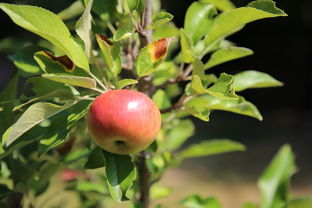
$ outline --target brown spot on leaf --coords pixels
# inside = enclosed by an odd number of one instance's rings
[[[150,51],[152,56],[152,60],[155,62],[160,60],[161,59],[166,55],[170,39],[168,38],[165,38],[161,39],[152,43],[153,46],[149,49],[152,49],[152,51]]]
[[[52,54],[52,53],[48,51],[44,51],[44,52],[48,57],[54,61],[59,63],[63,66],[65,67],[66,71],[71,72],[74,70],[74,64],[71,60],[67,55],[65,55],[58,57],[54,56],[54,54]]]
[[[100,34],[96,34],[97,37],[108,44],[109,46],[113,46],[113,43],[110,41],[109,40],[107,36]]]

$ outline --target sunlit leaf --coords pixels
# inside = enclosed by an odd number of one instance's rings
[[[112,197],[115,201],[121,202],[124,201],[129,200],[127,197],[127,192],[132,185],[136,177],[136,170],[131,160],[131,157],[127,155],[120,155],[114,154],[104,151],[105,161],[106,166],[105,170],[107,179],[108,186]]]
[[[193,44],[191,39],[188,34],[187,34],[185,30],[181,29],[180,32],[180,40],[182,56],[183,62],[187,63],[191,63],[191,62],[195,61],[196,57],[195,52],[194,54]]]
[[[267,18],[277,17],[282,16],[287,16],[284,12],[276,7],[274,2],[270,0],[259,0],[251,2],[248,6],[230,10],[221,14],[217,16],[214,22],[209,31],[207,31],[207,35],[205,41],[206,46],[209,46],[222,39],[230,35],[238,30],[246,24],[256,20]]]
[[[153,199],[157,199],[166,197],[172,193],[173,192],[172,188],[168,187],[160,186],[156,184],[155,184],[151,186],[151,191],[150,189],[151,194],[151,198]]]
[[[91,30],[91,20],[92,22],[91,9],[93,4],[93,0],[88,0],[88,2],[84,11],[82,15],[77,22],[75,28],[77,33],[82,40],[83,40],[85,48],[85,52],[88,58],[90,57],[91,49],[91,38],[90,34]]]
[[[208,69],[220,64],[233,60],[247,56],[253,54],[253,51],[249,49],[241,47],[235,47],[231,46],[233,47],[224,48],[220,49],[213,53],[208,61],[205,65],[205,69]]]
[[[138,81],[134,79],[121,79],[123,80],[119,80],[116,84],[116,88],[119,89],[121,89],[127,86],[132,85],[138,83]]]
[[[203,96],[196,97],[192,99],[186,103],[186,107],[193,108],[202,109],[203,112],[205,109],[212,110],[218,110],[227,111],[235,113],[253,117],[262,120],[262,117],[260,113],[256,107],[251,103],[247,101],[243,98],[241,97],[240,96],[238,100],[222,100],[212,96],[208,95],[201,95]]]
[[[4,12],[8,14],[13,21],[18,25],[46,39],[66,54],[76,65],[85,70],[89,72],[89,67],[87,58],[84,52],[78,43],[75,42],[68,29],[59,17],[55,14],[45,9],[39,7],[26,5],[16,5],[4,3],[0,3],[0,7]]]
[[[6,146],[8,146],[16,140],[23,134],[33,127],[46,119],[47,119],[56,114],[70,107],[76,103],[76,101],[70,101],[61,106],[55,104],[44,102],[36,103],[29,107],[18,120],[17,120],[9,134],[6,141],[1,142],[5,142]]]
[[[140,78],[147,75],[153,72],[156,66],[162,62],[166,56],[168,47],[170,42],[170,38],[166,38],[155,41],[147,45],[147,46],[140,50],[139,56],[137,58],[135,65],[136,72]]]
[[[283,83],[277,80],[268,74],[261,72],[250,70],[248,71],[244,71],[234,75],[235,80],[234,83],[234,87],[236,91],[241,91],[250,88],[257,88],[274,87],[283,86]]]
[[[289,195],[288,190],[289,192],[289,182],[291,177],[296,171],[296,167],[294,161],[294,155],[289,145],[284,145],[275,156],[270,164],[262,174],[258,182],[258,186],[260,190],[261,195],[261,199],[260,208],[277,208],[286,206],[288,199]]]
[[[122,18],[121,18],[119,23],[118,28],[116,32],[113,37],[114,41],[119,41],[128,38],[133,34],[135,29],[132,22],[132,17],[130,15],[126,15]]]
[[[216,6],[219,10],[223,11],[227,11],[235,8],[235,5],[229,0],[199,0],[202,2],[210,3]]]
[[[184,28],[185,30],[192,40],[194,45],[205,35],[207,30],[209,30],[210,27],[213,21],[213,18],[217,13],[216,9],[213,4],[201,2],[193,2],[186,12],[186,14],[184,22]]]
[[[168,22],[173,19],[173,15],[169,14],[171,13],[163,12],[161,12],[157,14],[152,20],[151,25],[150,23],[147,27],[147,29],[152,29],[160,26]]]
[[[87,77],[72,76],[60,74],[55,73],[53,74],[43,74],[42,77],[53,81],[68,84],[74,86],[82,87],[92,89],[96,88],[96,83],[94,79]]]
[[[83,13],[84,9],[84,7],[82,1],[76,1],[67,8],[63,10],[57,14],[63,21],[66,20],[68,20],[74,18]]]
[[[222,206],[220,202],[217,198],[213,197],[205,198],[198,195],[194,195],[190,196],[180,202],[181,204],[184,208],[222,208]]]

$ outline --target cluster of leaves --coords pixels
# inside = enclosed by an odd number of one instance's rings
[[[283,84],[266,73],[251,70],[232,75],[222,73],[218,76],[209,72],[210,68],[226,62],[253,54],[250,49],[236,46],[225,38],[242,29],[246,24],[259,19],[286,16],[271,0],[256,0],[244,7],[236,8],[230,1],[200,0],[191,4],[186,13],[184,27],[179,30],[171,21],[174,16],[161,10],[159,1],[153,1],[153,18],[149,23],[146,17],[149,0],[78,0],[59,14],[55,14],[45,9],[35,6],[0,3],[0,7],[12,20],[16,24],[43,38],[35,42],[24,42],[10,57],[18,70],[0,96],[0,133],[2,137],[0,149],[1,167],[1,188],[0,197],[10,203],[18,198],[17,193],[23,193],[25,207],[30,204],[40,204],[39,196],[46,196],[53,185],[49,183],[66,167],[73,170],[98,169],[74,174],[76,180],[67,184],[66,188],[77,192],[83,207],[94,207],[107,202],[109,195],[116,201],[123,201],[137,198],[137,194],[140,190],[137,174],[138,155],[126,156],[115,155],[101,150],[90,141],[84,119],[90,104],[96,96],[108,90],[124,88],[143,91],[151,96],[162,112],[162,128],[156,141],[146,150],[147,158],[144,163],[151,173],[150,183],[157,182],[167,168],[178,166],[183,159],[210,155],[233,151],[241,151],[245,149],[243,145],[227,139],[209,140],[181,149],[186,140],[194,134],[194,124],[187,117],[191,115],[207,122],[212,110],[222,110],[253,117],[262,120],[262,116],[255,106],[237,93],[245,89],[281,86]],[[265,204],[261,207],[275,207],[271,203],[286,203],[285,195],[276,194],[272,199],[272,194],[294,172],[291,167],[289,174],[277,176],[275,185],[263,175],[260,185]],[[217,203],[215,199],[206,199],[192,197],[182,202],[185,207],[207,207],[209,203]],[[171,192],[169,188],[152,186],[150,195],[155,198],[165,196]],[[271,174],[284,174],[281,169],[272,167],[266,177],[271,178]],[[22,80],[26,80],[21,93],[18,87]],[[266,182],[275,187],[267,190]],[[286,156],[291,157],[288,147],[288,152]],[[152,36],[148,35],[152,30]]]

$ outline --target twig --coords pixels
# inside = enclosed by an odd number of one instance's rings
[[[147,167],[146,162],[147,157],[147,153],[145,151],[141,152],[138,158],[138,164],[137,162],[139,178],[140,195],[138,200],[142,208],[147,208],[149,207],[150,199],[150,191],[151,181],[150,183],[151,174]]]

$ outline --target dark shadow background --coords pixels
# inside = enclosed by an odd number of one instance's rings
[[[233,42],[253,50],[255,54],[249,57],[221,65],[213,70],[217,73],[223,71],[231,74],[250,69],[262,71],[270,74],[279,80],[285,83],[284,87],[276,88],[249,90],[241,94],[248,100],[255,103],[264,116],[264,121],[260,122],[255,119],[224,112],[214,112],[209,123],[205,123],[194,119],[197,127],[197,134],[188,142],[193,142],[197,140],[213,138],[230,138],[244,143],[249,149],[244,153],[233,153],[196,160],[196,162],[209,166],[209,170],[220,176],[226,177],[230,175],[236,174],[247,179],[255,180],[282,144],[290,143],[296,153],[299,172],[294,178],[294,183],[299,186],[305,184],[307,180],[312,179],[312,113],[311,109],[312,105],[312,81],[311,61],[312,39],[312,0],[282,0],[277,2],[277,6],[285,11],[290,16],[286,17],[262,20],[248,24],[243,30],[229,38]],[[5,14],[0,12],[1,27],[0,32],[1,39],[11,35],[24,39],[32,40],[35,36],[13,24]],[[175,16],[174,21],[179,27],[183,26],[184,16],[186,9],[194,1],[188,0],[170,0],[164,1],[164,8]],[[23,1],[13,1],[28,4],[40,5],[54,12],[58,12],[67,7],[73,1],[61,1],[25,0]],[[5,86],[14,69],[7,57],[7,53],[0,53],[0,90]],[[235,0],[235,4],[239,6],[245,5],[250,1]]]

